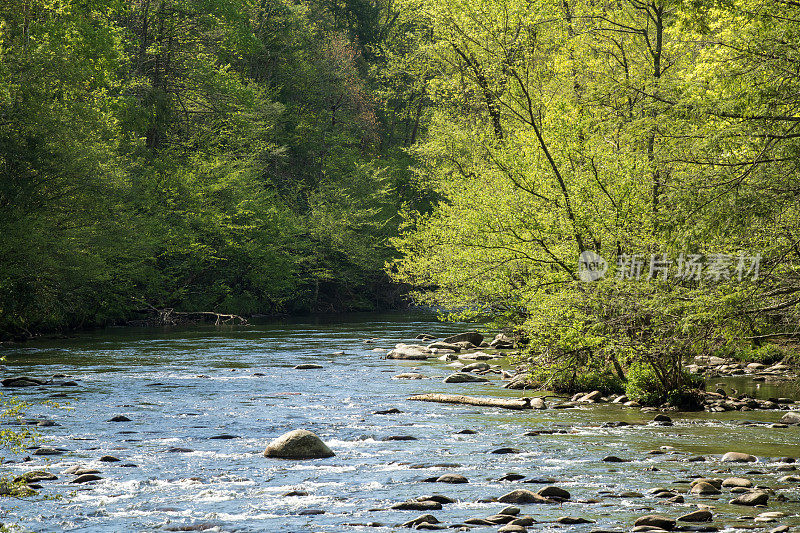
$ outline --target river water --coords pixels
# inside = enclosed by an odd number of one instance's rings
[[[520,392],[501,389],[499,383],[444,384],[441,379],[453,370],[443,361],[387,361],[374,348],[388,349],[423,332],[442,334],[463,330],[464,325],[440,324],[430,316],[393,314],[298,320],[229,328],[202,327],[176,330],[119,329],[5,349],[7,375],[49,376],[62,373],[79,386],[15,388],[15,394],[30,404],[25,417],[52,420],[58,425],[39,427],[39,444],[64,450],[61,456],[35,456],[30,449],[4,466],[5,473],[15,475],[43,467],[59,476],[56,481],[44,481],[38,497],[0,500],[0,522],[16,523],[32,531],[128,532],[194,530],[253,532],[395,531],[397,525],[423,513],[387,509],[394,503],[439,492],[458,501],[432,513],[441,521],[450,524],[497,513],[505,504],[484,501],[518,488],[538,490],[540,484],[496,480],[511,471],[526,476],[525,480],[547,480],[570,491],[573,501],[558,505],[526,505],[522,511],[538,520],[530,531],[628,530],[637,516],[655,512],[675,518],[705,504],[715,507],[715,527],[729,531],[767,530],[779,524],[800,525],[800,483],[779,483],[776,457],[800,457],[800,427],[770,428],[781,412],[673,413],[674,427],[647,424],[654,414],[612,405],[563,410],[515,411],[406,401],[407,396],[428,391],[518,397]],[[686,504],[671,504],[646,493],[657,486],[685,491],[689,485],[674,482],[695,475],[714,477],[744,476],[776,490],[766,510],[729,506],[730,493],[708,499],[686,494]],[[267,459],[261,455],[269,440],[298,427],[316,432],[335,451],[335,458],[307,461]],[[76,486],[63,471],[76,464],[100,470],[103,480]],[[759,463],[742,466],[718,462],[719,454],[729,451],[749,452],[759,457]],[[468,484],[452,485],[421,481],[445,473],[459,473],[470,479]],[[780,511],[789,515],[775,523],[757,523],[751,518],[763,511]],[[592,519],[594,524],[562,526],[551,521],[566,515]],[[391,377],[415,367],[430,379],[400,380]],[[323,370],[294,370],[298,363],[320,363]],[[612,454],[632,461],[615,465],[600,460]],[[631,427],[600,427],[608,421],[627,421]],[[492,454],[499,447],[517,448],[520,453]],[[525,436],[528,431],[545,429],[560,433]],[[617,497],[624,491],[640,491],[644,497]],[[706,455],[707,462],[687,462],[692,455]],[[103,455],[114,455],[120,462],[98,462]],[[115,415],[125,415],[129,422],[108,422]],[[374,412],[393,408],[402,413],[383,415]],[[496,527],[476,527],[471,531],[496,531]],[[418,440],[383,440],[400,436]],[[648,454],[665,446],[664,454]],[[292,490],[307,495],[286,496]]]

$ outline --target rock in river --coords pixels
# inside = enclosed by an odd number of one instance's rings
[[[769,495],[765,492],[756,491],[743,494],[730,501],[731,504],[738,505],[749,506],[766,505],[769,499]]]
[[[709,483],[705,482],[700,482],[693,485],[690,492],[694,494],[705,495],[714,495],[721,494],[721,491],[713,485]]]
[[[483,335],[480,334],[474,331],[470,331],[448,337],[442,341],[446,343],[469,342],[476,346],[480,346],[484,339]]]
[[[103,478],[94,474],[84,474],[79,476],[70,482],[74,484],[80,484],[103,479]]]
[[[721,486],[734,488],[735,487],[740,487],[747,488],[752,487],[753,483],[749,479],[732,477],[733,478],[727,478],[723,480]]]
[[[442,504],[438,502],[429,500],[409,500],[409,501],[398,503],[392,506],[391,508],[397,510],[412,510],[421,511],[442,510]]]
[[[451,375],[444,379],[444,383],[455,383],[478,382],[486,382],[490,381],[486,378],[467,373],[460,372]]]
[[[554,500],[540,495],[525,489],[519,489],[508,493],[498,498],[498,502],[507,503],[525,504],[532,503],[559,503]]]
[[[270,457],[292,459],[302,459],[325,458],[335,456],[334,452],[315,434],[306,430],[294,430],[283,435],[269,443],[263,454],[266,457]]]
[[[436,482],[444,483],[459,484],[464,483],[468,483],[468,479],[464,476],[459,474],[454,474],[445,474],[437,478]]]
[[[403,343],[395,345],[397,346],[387,354],[387,359],[425,360],[429,358],[431,354],[429,350],[425,347],[420,345],[408,345]]]
[[[562,500],[569,500],[571,496],[569,492],[559,487],[553,486],[547,486],[537,491],[537,494],[546,498],[554,498]]]
[[[800,412],[796,411],[791,411],[784,414],[780,420],[781,423],[786,424],[800,424]]]
[[[757,458],[754,456],[749,454],[737,452],[727,452],[722,456],[721,461],[724,462],[756,462]]]
[[[658,515],[645,515],[636,520],[635,526],[647,526],[659,528],[670,532],[676,526],[676,521],[672,519]]]
[[[707,509],[702,509],[689,513],[678,518],[678,521],[691,522],[707,522],[712,521],[713,517],[712,513]]]

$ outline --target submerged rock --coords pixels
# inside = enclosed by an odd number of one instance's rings
[[[509,503],[526,504],[533,503],[537,504],[542,503],[553,504],[558,502],[549,498],[544,497],[529,490],[523,489],[519,489],[510,492],[498,498],[498,501],[504,503]]]
[[[335,456],[334,452],[316,435],[310,431],[298,429],[284,434],[276,439],[269,443],[263,454],[266,457],[293,459],[302,459],[325,458]]]

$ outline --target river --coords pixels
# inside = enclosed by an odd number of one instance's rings
[[[42,340],[6,349],[5,375],[49,376],[62,373],[79,386],[16,388],[13,393],[30,404],[25,417],[53,421],[57,425],[38,427],[40,445],[63,450],[62,456],[12,455],[3,470],[14,475],[45,467],[59,478],[42,482],[39,497],[1,500],[0,522],[16,523],[32,531],[133,532],[205,529],[228,532],[386,531],[423,513],[387,509],[394,503],[439,492],[458,501],[432,513],[445,524],[494,514],[506,505],[487,500],[518,488],[539,489],[541,484],[497,481],[510,471],[568,489],[573,500],[562,505],[525,505],[522,510],[537,520],[531,531],[629,530],[636,517],[654,512],[675,518],[705,504],[714,506],[714,526],[729,531],[768,530],[778,524],[800,526],[800,483],[779,483],[778,457],[800,457],[800,427],[770,428],[780,417],[780,412],[672,413],[674,427],[647,424],[654,414],[610,404],[567,410],[514,411],[406,401],[409,394],[443,392],[519,397],[520,392],[501,389],[496,379],[488,383],[444,384],[441,379],[453,370],[444,361],[388,361],[374,348],[388,349],[421,333],[443,334],[463,330],[463,325],[438,323],[427,315],[395,314],[290,320],[230,328],[202,327],[168,330],[112,329],[60,340]],[[738,474],[770,487],[790,501],[780,503],[774,494],[766,510],[729,506],[730,493],[708,499],[686,494],[686,504],[667,503],[646,493],[654,487],[689,489],[676,481],[699,475],[719,478]],[[337,455],[327,460],[292,461],[263,458],[262,453],[269,440],[298,427],[316,432]],[[102,480],[76,486],[63,471],[75,464],[97,469]],[[758,455],[760,463],[745,465],[719,463],[718,456],[730,450]],[[454,485],[421,481],[445,473],[463,474],[470,483]],[[777,510],[790,515],[773,523],[753,522],[755,514]],[[564,526],[551,522],[566,515],[592,519],[593,524]],[[430,379],[400,380],[391,377],[415,366]],[[299,363],[321,363],[322,370],[294,370]],[[632,460],[617,464],[600,461],[609,454]],[[628,427],[601,427],[611,420],[635,424]],[[516,448],[520,453],[490,454],[499,447]],[[554,434],[524,435],[531,430],[557,430]],[[706,462],[687,462],[688,456],[706,455]],[[640,491],[643,497],[618,497],[625,491]],[[117,462],[98,462],[105,454],[121,459]],[[495,527],[475,527],[472,531],[497,531]],[[393,407],[401,413],[373,414]],[[383,440],[397,435],[418,440]],[[131,421],[109,422],[119,414]]]

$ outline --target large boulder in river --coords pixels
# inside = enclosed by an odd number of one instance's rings
[[[800,424],[800,411],[791,411],[784,414],[782,418],[780,419],[780,423],[787,424]]]
[[[480,346],[484,339],[483,335],[480,334],[474,331],[470,331],[451,336],[444,339],[443,342],[448,343],[469,342],[476,346]]]
[[[387,353],[387,359],[427,360],[431,354],[430,350],[424,346],[418,345],[409,345],[400,343],[396,345],[394,349]]]
[[[325,458],[335,456],[334,452],[315,434],[306,430],[294,430],[281,436],[269,443],[263,454],[265,457],[269,457],[291,459],[304,459]]]
[[[722,456],[721,461],[724,462],[737,462],[741,463],[750,462],[756,462],[757,458],[754,456],[749,454],[737,452],[727,452]]]

